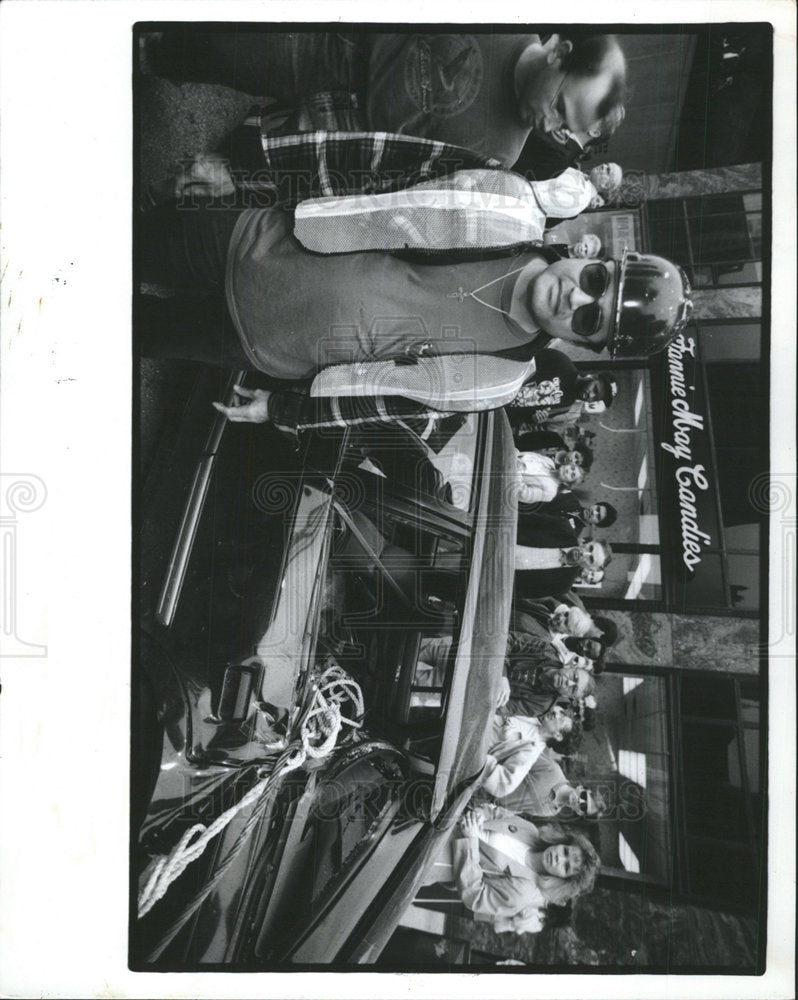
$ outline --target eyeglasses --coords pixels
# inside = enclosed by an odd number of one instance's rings
[[[583,559],[582,564],[584,568],[596,570],[603,568],[606,557],[604,548],[600,542],[589,541],[581,546],[581,552]]]
[[[584,788],[581,788],[578,795],[578,799],[579,813],[586,814],[588,810],[589,794],[588,790]]]
[[[571,326],[574,333],[583,337],[594,335],[601,327],[603,316],[602,310],[598,300],[578,307],[572,315]],[[603,263],[587,264],[581,271],[579,281],[581,290],[596,300],[600,299],[606,292],[610,283],[610,273]]]

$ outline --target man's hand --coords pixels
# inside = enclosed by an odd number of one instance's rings
[[[258,389],[250,390],[234,384],[235,395],[249,401],[241,403],[237,402],[231,406],[226,406],[219,402],[213,402],[214,408],[226,416],[228,420],[234,422],[269,423],[268,400],[271,394],[270,390]]]
[[[179,201],[192,195],[205,198],[218,198],[234,194],[235,186],[227,160],[218,154],[201,153],[196,155],[191,162],[182,164],[175,180],[175,197]]]
[[[461,830],[464,837],[474,837],[479,838],[483,825],[484,820],[480,815],[472,811],[468,811],[461,819]]]
[[[501,708],[507,704],[510,698],[511,689],[510,688],[510,684],[507,678],[503,676],[500,681],[500,686],[496,704],[496,708]]]

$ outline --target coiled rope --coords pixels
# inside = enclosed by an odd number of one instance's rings
[[[267,748],[282,751],[273,769],[259,781],[236,803],[219,816],[211,825],[197,824],[188,829],[168,854],[152,859],[142,877],[143,884],[138,897],[138,917],[142,918],[165,894],[169,887],[182,873],[186,867],[202,855],[208,845],[235,817],[254,803],[258,803],[256,813],[259,817],[269,800],[266,795],[292,771],[301,767],[308,759],[319,760],[329,755],[334,748],[344,725],[357,729],[361,727],[364,708],[362,692],[357,682],[330,658],[321,673],[311,682],[306,703],[300,715],[299,733],[293,740],[287,735],[285,741]],[[221,868],[191,901],[189,910],[181,915],[181,924],[209,893],[245,842],[247,837],[241,836],[236,842]],[[342,708],[348,702],[354,718],[345,717]],[[244,829],[247,834],[255,825],[249,821]]]

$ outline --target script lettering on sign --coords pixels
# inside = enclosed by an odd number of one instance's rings
[[[661,442],[661,447],[672,455],[679,463],[675,471],[681,525],[682,561],[690,572],[701,562],[702,546],[710,545],[711,537],[698,526],[697,494],[710,489],[705,466],[694,461],[693,456],[692,437],[693,431],[704,431],[704,417],[691,410],[688,395],[695,387],[686,385],[685,370],[685,354],[695,359],[695,339],[680,334],[670,345],[667,352],[673,435],[673,442]]]

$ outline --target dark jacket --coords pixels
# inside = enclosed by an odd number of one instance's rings
[[[552,682],[552,675],[559,673],[561,666],[548,643],[543,640],[538,640],[543,651],[536,655],[526,655],[510,658],[507,670],[507,675],[510,686],[510,698],[504,711],[508,714],[535,717],[541,716],[551,709],[561,696],[558,690]]]
[[[549,619],[561,602],[552,596],[538,599],[530,599],[520,598],[513,602],[511,617],[511,629],[518,631],[529,632],[550,642],[551,638],[548,626]],[[538,627],[533,629],[532,623]]]
[[[572,587],[580,574],[580,567],[563,567],[555,569],[516,571],[515,578],[515,592],[518,596],[532,598],[562,595]]]
[[[516,544],[537,548],[569,548],[578,544],[577,536],[566,518],[557,514],[552,514],[538,510],[532,512],[523,512],[523,516],[518,517]]]
[[[532,131],[526,141],[522,153],[512,168],[532,181],[549,179],[561,175],[568,167],[577,167],[584,150],[578,142],[569,138],[565,143],[561,143],[549,133]]]
[[[578,544],[577,535],[566,519],[535,513],[530,515],[519,515],[517,533],[517,544],[537,548],[569,548]],[[564,566],[548,569],[515,570],[515,596],[531,598],[557,596],[569,590],[580,574],[581,570],[579,566]]]
[[[518,451],[542,451],[549,448],[562,449],[567,449],[567,445],[561,436],[552,430],[532,430],[520,434],[516,439],[515,443]],[[508,407],[506,411],[509,421],[514,431],[524,423],[527,419],[522,408],[514,408]]]
[[[584,509],[573,491],[565,489],[560,491],[553,500],[540,505],[539,514],[563,518],[569,522],[578,536],[586,526],[584,520]]]

